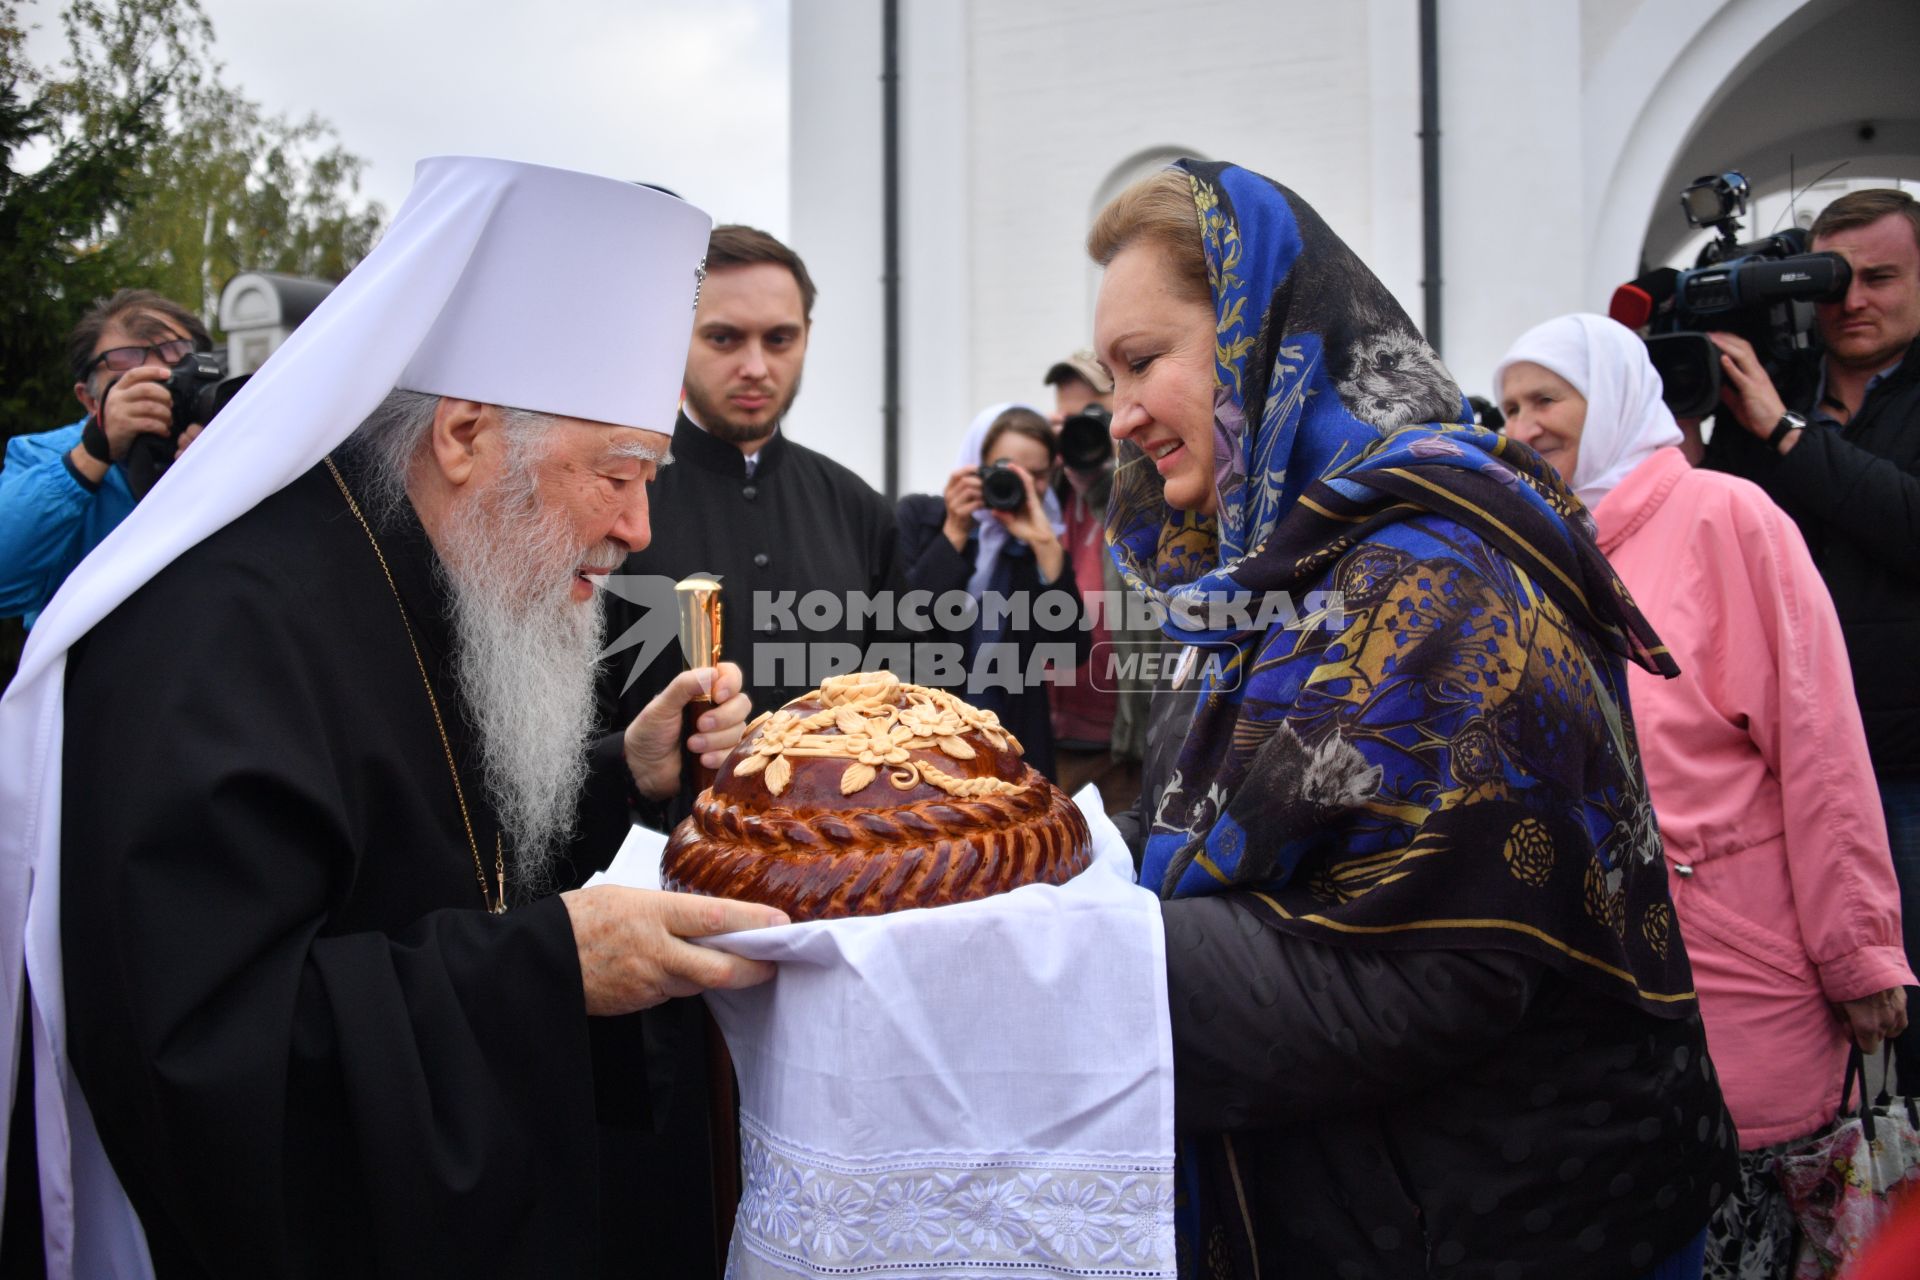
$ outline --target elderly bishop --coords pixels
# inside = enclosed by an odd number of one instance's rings
[[[285,346],[44,613],[0,717],[9,766],[0,788],[0,957],[15,976],[0,994],[4,1026],[30,1028],[48,1264],[54,1275],[267,1276],[589,1275],[600,1270],[601,1110],[619,1100],[645,1108],[646,1076],[622,1016],[679,995],[764,981],[772,969],[685,940],[783,920],[764,907],[581,883],[617,846],[628,800],[671,795],[679,784],[681,710],[696,692],[715,700],[686,747],[713,762],[740,737],[747,708],[735,667],[685,673],[620,733],[590,742],[602,626],[591,580],[648,543],[647,483],[666,459],[709,219],[677,198],[624,183],[496,160],[427,160],[382,244]]]

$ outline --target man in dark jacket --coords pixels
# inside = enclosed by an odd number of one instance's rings
[[[1852,282],[1843,300],[1816,308],[1824,356],[1784,372],[1778,389],[1746,341],[1728,334],[1711,335],[1720,347],[1730,421],[1714,433],[1705,463],[1756,481],[1797,521],[1828,587],[1842,625],[1900,881],[1908,956],[1920,960],[1920,667],[1914,660],[1920,649],[1920,202],[1901,190],[1877,189],[1852,192],[1829,205],[1812,226],[1812,248],[1844,255],[1852,267]],[[1904,1080],[1920,1079],[1920,1030],[1910,1029],[1897,1043]]]

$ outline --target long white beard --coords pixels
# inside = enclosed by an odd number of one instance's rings
[[[451,511],[439,550],[452,602],[456,678],[480,743],[486,788],[510,844],[512,879],[523,894],[545,892],[554,860],[570,836],[588,766],[588,745],[596,710],[596,661],[603,644],[604,621],[597,600],[573,600],[574,573],[585,563],[614,563],[625,551],[616,544],[582,548],[569,530],[563,513],[542,510],[528,459],[515,459],[500,482]]]

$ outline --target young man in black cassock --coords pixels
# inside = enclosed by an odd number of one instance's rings
[[[653,1190],[699,1176],[650,1136],[648,1075],[630,1014],[700,990],[763,982],[772,970],[682,940],[782,921],[759,906],[579,882],[613,855],[632,798],[667,798],[679,786],[682,708],[704,687],[716,699],[685,746],[712,765],[740,737],[748,708],[733,668],[686,673],[622,731],[588,746],[602,636],[592,582],[649,538],[646,482],[665,458],[671,399],[705,216],[630,185],[496,161],[430,161],[373,271],[330,321],[222,431],[211,432],[189,484],[257,486],[226,522],[154,573],[124,579],[121,601],[67,650],[60,840],[65,1003],[73,1070],[159,1277],[650,1275],[711,1265],[710,1227],[678,1216]],[[359,362],[325,346],[355,316],[390,314],[449,255],[466,266],[395,389],[347,440],[278,490],[257,479],[265,417],[288,426],[282,448],[316,454],[343,435],[302,406]],[[524,340],[467,324],[461,306],[500,308],[609,374],[489,344]],[[614,316],[573,314],[590,273],[651,290],[684,274],[686,292]],[[666,379],[613,358],[649,341],[676,353]],[[151,498],[157,515],[184,520],[195,501],[171,476]],[[482,218],[458,253],[436,253],[429,228]],[[550,248],[556,237],[598,233],[569,274]],[[645,242],[656,217],[679,249],[656,271]],[[522,408],[438,394],[472,384]],[[644,1236],[612,1247],[601,1218]],[[105,1228],[74,1211],[76,1238]]]
[[[843,611],[839,625],[814,631],[798,621],[797,602],[810,592],[827,592],[837,601],[905,589],[898,572],[894,516],[888,503],[846,466],[786,438],[779,427],[800,386],[815,288],[800,257],[778,240],[753,228],[721,225],[712,232],[684,380],[684,404],[672,438],[674,466],[663,471],[651,490],[655,507],[672,515],[658,524],[650,547],[629,557],[622,572],[680,579],[701,571],[721,575],[724,658],[742,666],[755,714],[775,709],[817,685],[806,664],[811,645],[847,645],[864,658],[870,645],[894,638],[892,629],[852,624]],[[680,670],[681,655],[669,649],[629,683],[628,660],[616,654],[607,671],[608,696],[618,710],[609,723],[625,723]],[[638,616],[634,606],[608,594],[610,636],[619,636]],[[775,645],[801,657],[797,666],[772,659]]]
[[[752,228],[730,225],[713,229],[684,377],[684,403],[672,436],[673,462],[651,484],[651,502],[662,514],[649,545],[629,556],[621,572],[680,580],[696,573],[719,574],[722,587],[722,658],[742,668],[753,716],[779,707],[815,687],[805,666],[811,644],[866,647],[893,634],[868,625],[801,631],[782,627],[783,617],[755,625],[755,599],[793,609],[805,593],[824,590],[843,603],[852,595],[899,590],[893,510],[872,488],[845,466],[787,439],[779,426],[800,386],[815,288],[801,258],[779,240]],[[663,1137],[683,1150],[699,1149],[711,1126],[709,1034],[701,1009],[684,1002],[662,1010],[646,1024],[648,1058],[654,1069],[654,1123]],[[641,672],[630,671],[633,656],[616,652],[603,674],[604,728],[627,723],[676,676],[684,659],[671,646]],[[732,1210],[713,1206],[710,1181],[691,1177],[664,1191],[686,1216],[707,1220]],[[667,827],[684,814],[692,798],[690,783],[669,805],[640,805],[637,815],[649,825]],[[609,637],[619,637],[640,619],[639,605],[606,591]],[[800,655],[800,667],[756,659],[757,646],[784,645]],[[692,1280],[719,1273],[703,1269],[674,1273]]]

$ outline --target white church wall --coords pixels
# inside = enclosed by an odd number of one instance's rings
[[[1626,28],[1640,9],[1659,0],[1579,0],[1583,83],[1589,78],[1615,41]]]
[[[1581,160],[1575,123],[1581,114],[1581,17],[1575,6],[1524,0],[1442,0],[1439,9],[1443,311],[1441,355],[1466,393],[1492,396],[1491,368],[1519,333],[1549,316],[1592,307],[1583,296]]]
[[[1094,198],[1117,169],[1150,148],[1189,148],[1266,172],[1296,188],[1366,255],[1370,223],[1369,6],[1289,2],[1252,5],[1215,0],[1178,6],[1117,6],[1105,0],[1067,0],[1040,6],[1025,0],[972,0],[973,369],[970,403],[953,407],[954,432],[978,406],[998,399],[1046,396],[1039,377],[1053,360],[1091,339],[1091,312],[1083,245]]]
[[[1101,196],[1142,165],[1183,151],[1237,162],[1274,176],[1304,195],[1385,281],[1417,322],[1423,318],[1417,0],[1361,0],[1336,6],[1304,0],[1199,0],[1178,6],[1093,0],[926,0],[903,4],[903,491],[939,489],[966,421],[983,404],[1005,399],[1048,400],[1038,377],[1058,357],[1089,340],[1096,273],[1083,258],[1084,233]],[[1440,0],[1444,314],[1441,352],[1466,390],[1487,393],[1492,363],[1522,328],[1566,310],[1604,310],[1614,285],[1634,275],[1649,223],[1673,198],[1663,184],[1695,127],[1746,61],[1859,0]],[[793,10],[793,234],[823,289],[807,374],[792,430],[879,482],[881,377],[879,5],[870,0],[805,0]]]
[[[1369,0],[1367,7],[1368,138],[1370,156],[1366,227],[1341,230],[1417,325],[1424,325],[1423,188],[1420,125],[1419,30],[1417,6],[1412,0]]]
[[[951,416],[971,398],[973,266],[971,241],[969,72],[968,6],[961,3],[903,5],[902,55],[908,80],[903,88],[903,326],[907,339],[904,350],[901,492],[940,492],[958,445]]]

